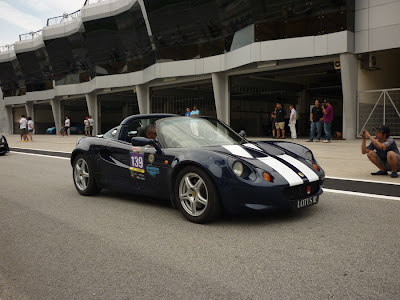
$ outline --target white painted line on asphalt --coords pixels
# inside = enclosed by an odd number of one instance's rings
[[[389,196],[372,194],[356,192],[349,191],[337,190],[323,188],[324,193],[325,192],[332,193],[349,195],[366,197],[377,198],[381,199],[390,200],[400,201],[400,197]]]
[[[27,148],[9,147],[11,148],[21,150],[29,150],[42,151],[49,152],[64,153],[64,154],[66,153],[68,154],[72,152],[66,152],[54,150],[35,149]]]
[[[389,182],[383,181],[377,181],[361,179],[352,178],[348,178],[334,177],[327,176],[324,178],[333,179],[343,180],[352,181],[356,181],[372,183],[388,184],[395,185],[400,185],[400,183]]]
[[[50,158],[54,158],[61,159],[70,160],[70,158],[55,156],[46,155],[40,154],[27,153],[21,152],[10,151],[10,153],[17,154],[27,155],[38,156],[46,157]]]

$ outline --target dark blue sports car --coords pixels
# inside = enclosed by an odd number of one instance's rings
[[[322,192],[324,172],[309,149],[294,143],[281,141],[249,142],[219,120],[211,117],[181,117],[166,114],[133,115],[122,121],[120,125],[112,129],[102,136],[81,138],[72,153],[71,160],[75,188],[83,195],[94,195],[104,188],[169,199],[174,207],[178,207],[184,216],[190,221],[197,223],[203,223],[211,221],[218,217],[223,211],[234,214],[246,211],[282,210],[292,208],[303,208],[317,203]]]

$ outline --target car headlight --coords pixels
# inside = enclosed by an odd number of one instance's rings
[[[236,161],[233,165],[233,167],[232,168],[234,173],[239,177],[241,177],[243,173],[244,169],[243,165],[240,161]]]
[[[307,158],[310,158],[308,159],[313,160],[313,155],[311,151],[307,151],[306,154]]]

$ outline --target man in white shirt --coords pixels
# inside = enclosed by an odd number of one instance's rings
[[[89,120],[88,118],[90,129],[90,136],[94,135],[93,134],[93,129],[94,121],[92,117],[93,116],[89,116]]]
[[[296,129],[296,125],[297,113],[294,107],[294,105],[290,105],[290,114],[289,125],[292,139],[296,139],[297,137]]]
[[[64,129],[64,136],[69,136],[70,134],[70,120],[68,116],[65,118]]]
[[[21,117],[18,121],[19,125],[20,123],[20,128],[21,142],[28,142],[27,133],[27,124],[28,122],[26,118],[25,119],[25,115],[21,115]]]
[[[90,136],[90,126],[89,117],[86,117],[83,122],[84,122],[85,132],[85,136]]]

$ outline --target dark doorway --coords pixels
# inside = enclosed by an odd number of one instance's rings
[[[314,104],[315,99],[323,100],[329,99],[334,109],[334,121],[332,125],[332,131],[342,131],[342,109],[343,105],[341,77],[340,69],[335,69],[332,58],[332,62],[305,66],[293,68],[278,69],[271,71],[232,76],[230,80],[231,100],[231,126],[236,130],[245,129],[248,135],[253,136],[272,136],[272,124],[271,113],[275,108],[277,102],[280,102],[284,107],[286,111],[286,132],[290,132],[289,127],[287,126],[290,114],[289,105],[293,104],[298,114],[297,127],[298,136],[307,136],[309,132],[310,105]]]
[[[167,87],[157,87],[151,89],[151,111],[154,113],[171,113],[184,115],[187,108],[192,109],[195,105],[199,110],[201,116],[216,116],[216,112],[212,80],[205,80],[205,81],[192,83],[188,83],[184,85],[179,85]]]
[[[34,119],[33,119],[35,127],[35,134],[45,134],[47,129],[47,128],[54,127],[55,125],[54,118],[52,110],[50,103],[42,103],[38,104],[34,104],[33,108],[34,112]]]

